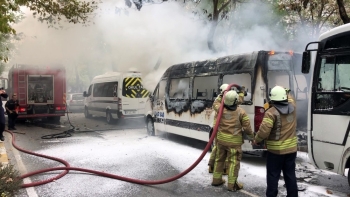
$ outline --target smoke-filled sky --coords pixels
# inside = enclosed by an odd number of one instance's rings
[[[58,30],[48,27],[46,23],[41,23],[36,19],[34,19],[28,9],[23,9],[27,17],[13,27],[24,34],[23,39],[17,44],[17,48],[9,64],[21,63],[26,64],[46,64],[57,63],[72,67],[83,67],[91,77],[109,71],[125,71],[132,67],[140,70],[145,74],[144,81],[145,85],[152,89],[161,76],[165,69],[174,64],[188,61],[201,60],[236,53],[241,53],[256,50],[276,50],[283,45],[286,49],[286,44],[282,42],[276,29],[269,29],[265,24],[264,17],[272,17],[265,12],[271,12],[270,7],[256,4],[244,4],[235,14],[235,21],[230,21],[229,26],[222,21],[218,27],[215,45],[222,53],[212,54],[207,46],[208,25],[205,20],[199,20],[194,17],[190,10],[186,10],[180,2],[167,2],[159,4],[145,5],[139,12],[135,7],[126,8],[124,0],[104,0],[96,11],[97,15],[91,19],[94,23],[90,23],[87,28],[82,25],[64,24],[64,28]],[[150,74],[159,58],[162,60],[159,70]],[[241,25],[248,24],[242,31],[235,29]]]

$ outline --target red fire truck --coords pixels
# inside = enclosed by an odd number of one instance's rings
[[[16,64],[9,70],[8,77],[8,85],[7,92],[10,98],[13,93],[17,93],[19,104],[19,114],[18,119],[26,119],[41,118],[45,117],[49,120],[57,122],[60,120],[60,117],[65,115],[66,105],[66,72],[64,66],[39,66]]]

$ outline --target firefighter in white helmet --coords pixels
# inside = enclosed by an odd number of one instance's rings
[[[215,160],[212,184],[214,186],[219,186],[225,183],[225,182],[222,178],[225,161],[227,157],[228,159],[227,165],[230,170],[228,176],[228,191],[234,191],[239,190],[243,188],[243,185],[237,182],[237,180],[240,167],[240,163],[242,156],[242,151],[241,147],[243,143],[243,138],[242,131],[247,134],[248,138],[253,139],[254,137],[249,118],[244,109],[239,107],[237,103],[239,97],[236,91],[230,90],[225,94],[224,99],[224,107],[216,138],[216,156]],[[219,111],[221,103],[217,98],[213,105],[213,109],[217,112]]]
[[[214,166],[216,154],[216,140],[214,140],[214,145],[211,152],[210,157],[208,164],[209,168],[209,173],[213,173]],[[237,88],[239,97],[237,104],[240,105],[244,100],[244,96],[246,95],[245,88],[244,86],[240,86]],[[220,101],[221,103],[222,95],[229,85],[230,84],[222,84],[219,89],[220,93],[218,97],[215,99],[218,99],[219,103]],[[224,166],[224,170],[223,174],[226,175],[228,174],[228,166],[226,165],[227,161],[227,159]],[[213,129],[215,127],[217,116],[217,112],[215,112],[213,125]]]
[[[265,113],[263,120],[253,142],[255,145],[265,139],[266,139],[267,151],[267,160],[266,164],[267,174],[267,184],[266,197],[276,197],[278,194],[278,183],[280,176],[282,170],[283,173],[287,191],[287,196],[295,197],[298,196],[298,191],[295,170],[295,162],[297,151],[296,120],[296,104],[294,99],[289,92],[291,91],[280,86],[275,86],[270,93],[270,106]]]
[[[216,139],[214,139],[214,145],[211,152],[210,157],[208,164],[209,168],[209,173],[213,173],[215,160],[216,154]],[[222,84],[219,89],[220,93],[216,99],[216,101],[217,99],[220,103],[222,99],[222,95],[229,85],[227,84]],[[214,117],[213,127],[214,129],[216,122],[218,113],[216,111]],[[227,175],[227,170],[226,165],[225,163],[224,170],[224,175]]]

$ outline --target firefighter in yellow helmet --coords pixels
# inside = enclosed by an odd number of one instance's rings
[[[216,140],[214,140],[214,145],[211,152],[210,157],[208,164],[209,168],[209,173],[213,173],[214,166],[216,154]],[[239,105],[243,103],[245,94],[246,94],[244,85],[237,88],[239,97],[237,104]],[[222,99],[222,95],[229,85],[230,84],[222,84],[219,89],[220,90],[220,94],[219,95],[216,99],[218,99],[218,100],[220,103]],[[224,167],[224,171],[223,174],[226,175],[228,174],[228,166],[226,165],[227,163],[227,159],[226,159]],[[217,113],[216,111],[214,116],[213,129],[215,125],[217,117]]]
[[[237,180],[240,167],[240,163],[242,156],[242,151],[241,147],[244,141],[243,140],[242,129],[247,134],[248,138],[253,139],[254,137],[249,118],[244,109],[239,107],[237,103],[238,97],[237,91],[231,90],[225,94],[224,99],[224,107],[216,138],[217,142],[216,143],[216,154],[212,184],[214,186],[219,186],[225,183],[225,182],[222,178],[225,160],[227,157],[228,159],[227,165],[229,169],[228,178],[228,191],[234,191],[242,189],[243,185],[237,182]],[[217,98],[214,102],[213,107],[216,112],[218,112],[220,108],[221,103]]]
[[[276,197],[278,194],[278,183],[281,171],[283,172],[285,182],[287,191],[287,196],[295,197],[298,196],[298,191],[295,170],[295,162],[297,151],[296,120],[296,105],[293,97],[289,93],[290,91],[280,86],[275,86],[270,93],[270,108],[265,112],[263,120],[253,142],[255,145],[265,139],[266,139],[267,151],[267,160],[266,164],[267,174],[267,184],[266,197]]]

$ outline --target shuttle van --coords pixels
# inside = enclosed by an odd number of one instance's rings
[[[149,92],[143,88],[142,82],[141,73],[136,71],[130,71],[125,73],[115,72],[110,72],[94,77],[88,90],[83,93],[84,97],[84,113],[86,118],[89,118],[93,115],[106,117],[107,123],[112,123],[115,119],[143,118],[145,113],[145,107]]]
[[[277,84],[291,89],[291,93],[296,97],[297,105],[298,122],[299,145],[307,146],[304,140],[307,124],[306,117],[309,80],[308,76],[301,74],[301,54],[291,52],[258,51],[254,52],[223,57],[217,59],[191,62],[174,65],[168,68],[163,75],[150,97],[147,112],[145,116],[147,127],[147,131],[149,135],[156,135],[160,132],[166,132],[184,136],[208,142],[213,130],[213,124],[214,114],[212,105],[219,91],[219,87],[224,83],[230,84],[234,83],[245,87],[247,93],[241,106],[246,111],[249,116],[253,130],[257,132],[264,115],[264,104],[269,101],[269,90]],[[266,149],[264,144],[253,147],[245,137],[245,142],[242,147],[244,152],[252,155],[263,156]]]

